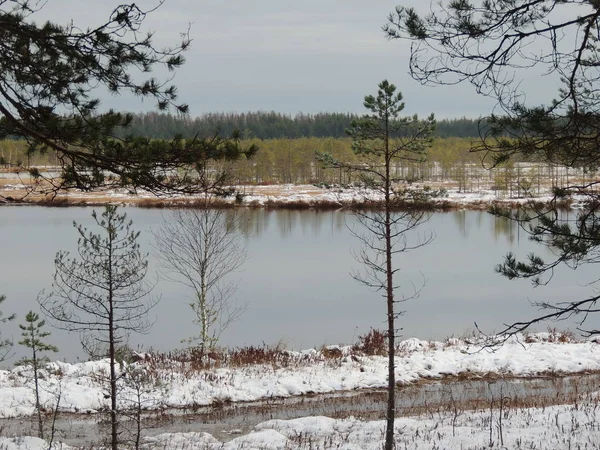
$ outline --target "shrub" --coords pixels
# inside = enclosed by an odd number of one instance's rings
[[[358,351],[368,355],[376,355],[383,356],[387,355],[387,336],[383,331],[371,328],[371,329],[367,334],[359,336],[358,341],[352,348],[354,351]]]

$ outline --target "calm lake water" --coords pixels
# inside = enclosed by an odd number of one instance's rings
[[[385,303],[380,293],[372,292],[351,278],[350,273],[362,268],[350,253],[359,249],[359,243],[349,229],[357,226],[355,216],[339,212],[249,210],[247,214],[246,238],[248,258],[244,266],[231,277],[239,282],[236,298],[247,305],[246,312],[222,334],[221,344],[231,346],[274,344],[281,342],[291,349],[318,347],[324,344],[351,343],[371,328],[385,328]],[[549,252],[528,241],[524,232],[514,225],[479,211],[457,211],[435,214],[419,229],[419,233],[435,233],[436,239],[425,247],[396,256],[396,265],[401,268],[399,283],[406,296],[412,293],[411,279],[417,286],[425,278],[427,282],[419,297],[401,305],[407,312],[398,321],[404,338],[441,339],[450,336],[460,336],[473,330],[475,321],[483,331],[491,333],[501,328],[503,323],[532,316],[537,311],[529,302],[544,301],[554,302],[585,298],[593,289],[585,284],[598,278],[588,266],[574,272],[564,267],[557,271],[551,284],[533,289],[528,280],[508,280],[495,273],[493,268],[507,251],[512,250],[522,257],[533,250],[549,257]],[[3,251],[0,292],[8,295],[3,307],[3,314],[18,313],[18,320],[2,327],[2,336],[19,340],[18,324],[29,309],[39,310],[35,299],[41,290],[51,288],[55,254],[59,250],[76,251],[77,234],[72,225],[73,221],[92,227],[91,208],[6,207],[0,208],[0,247]],[[148,335],[130,337],[130,346],[166,350],[183,347],[180,341],[196,333],[188,303],[190,293],[181,285],[161,280],[153,291],[161,299],[150,315],[157,320]],[[140,230],[143,250],[152,252],[150,231],[159,227],[169,211],[122,208],[134,222],[134,229]],[[51,329],[52,333],[50,340],[60,348],[59,357],[72,361],[83,356],[77,335]],[[151,274],[157,270],[156,262],[150,254]],[[559,328],[574,327],[573,323],[558,323]],[[24,352],[17,346],[15,356],[8,364]]]

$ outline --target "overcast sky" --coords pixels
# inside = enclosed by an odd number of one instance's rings
[[[422,87],[408,75],[409,42],[403,41],[387,41],[381,28],[400,0],[167,0],[147,21],[148,29],[155,31],[155,43],[160,46],[177,41],[179,33],[191,26],[192,45],[186,56],[186,65],[177,71],[174,82],[178,87],[181,100],[189,104],[192,117],[208,112],[276,111],[288,114],[321,112],[319,111],[364,113],[362,103],[364,95],[375,93],[379,82],[386,78],[404,93],[407,114],[425,115],[434,112],[438,118],[474,117],[489,114],[495,103],[476,95],[470,86]],[[47,19],[62,23],[72,20],[83,27],[96,25],[109,16],[112,7],[120,3],[113,0],[48,0],[47,6],[34,16],[37,23]],[[136,112],[151,109],[154,104],[126,97],[117,98],[103,95],[101,99],[104,108],[112,107]],[[533,100],[545,101],[555,90],[551,84],[536,80],[529,96]],[[404,0],[401,4],[408,6],[427,7],[427,0]],[[135,2],[142,7],[154,6],[157,0],[143,0]]]

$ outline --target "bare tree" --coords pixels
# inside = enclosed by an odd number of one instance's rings
[[[173,211],[170,217],[166,217],[160,229],[154,233],[156,241],[156,256],[163,265],[165,278],[183,284],[193,292],[193,298],[189,305],[195,313],[194,323],[199,326],[199,334],[186,340],[190,342],[197,342],[201,350],[214,349],[222,332],[245,311],[245,306],[236,302],[233,297],[237,289],[237,284],[227,279],[230,274],[240,268],[246,259],[246,251],[242,236],[238,231],[239,215],[235,210],[211,208],[211,201],[207,197],[204,205],[196,209]]]
[[[387,312],[388,368],[388,394],[385,450],[391,450],[394,445],[393,437],[395,414],[395,356],[396,318],[403,313],[396,308],[396,303],[414,298],[420,289],[415,289],[414,294],[408,297],[397,298],[394,291],[401,286],[395,284],[394,278],[401,268],[394,267],[393,256],[425,245],[433,239],[432,234],[413,244],[408,243],[407,233],[415,229],[430,216],[415,205],[416,196],[428,195],[397,186],[402,180],[395,169],[395,163],[400,160],[409,161],[423,161],[426,150],[430,145],[435,122],[432,114],[426,121],[420,121],[417,116],[398,118],[399,113],[404,109],[401,92],[395,93],[396,87],[385,80],[379,84],[377,97],[370,95],[365,97],[364,105],[372,114],[352,122],[348,133],[353,139],[353,151],[361,160],[352,164],[336,160],[329,154],[319,154],[320,159],[329,167],[344,169],[357,173],[368,190],[380,193],[383,197],[383,211],[355,211],[366,233],[354,232],[362,244],[362,250],[355,256],[365,267],[365,272],[352,275],[355,279],[378,292],[386,299]]]
[[[118,448],[117,382],[119,377],[115,366],[117,349],[130,333],[143,333],[149,329],[148,312],[158,301],[149,295],[153,287],[145,281],[148,269],[147,255],[141,253],[138,241],[139,233],[131,230],[132,221],[126,221],[126,214],[117,214],[117,207],[108,205],[100,217],[93,211],[92,216],[100,230],[98,235],[73,222],[79,234],[77,257],[70,257],[69,252],[59,251],[56,256],[53,289],[50,294],[39,298],[41,309],[53,322],[57,328],[79,332],[84,346],[88,348],[100,346],[107,347],[107,355],[110,360],[111,442],[113,450]]]

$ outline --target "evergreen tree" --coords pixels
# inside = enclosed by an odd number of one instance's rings
[[[388,37],[412,39],[410,70],[414,78],[424,83],[453,84],[464,81],[473,85],[478,93],[494,98],[501,113],[488,116],[484,137],[472,150],[485,152],[494,167],[518,156],[523,160],[542,161],[550,165],[580,168],[596,168],[600,159],[600,35],[600,3],[596,0],[458,0],[431,4],[431,14],[422,17],[414,9],[399,6],[390,16],[386,30]],[[548,283],[555,267],[563,263],[574,269],[583,264],[600,262],[600,196],[596,187],[598,179],[583,183],[573,182],[554,190],[554,198],[549,207],[541,208],[530,204],[531,209],[522,209],[516,214],[495,209],[494,213],[515,219],[529,231],[533,240],[551,249],[555,257],[547,261],[532,253],[526,261],[519,261],[510,253],[496,269],[509,278],[531,278],[535,284]],[[556,304],[540,303],[545,313],[532,319],[520,321],[508,326],[504,331],[510,334],[522,331],[534,323],[549,319],[565,319],[581,314],[580,330],[589,334],[600,334],[600,330],[582,326],[590,314],[600,311],[597,305],[600,296],[595,292],[587,298],[576,300],[569,299]],[[554,97],[539,106],[525,103],[527,96],[521,89],[523,71],[543,73],[561,85]],[[582,208],[577,211],[575,220],[563,216],[557,208],[575,194],[581,197]]]
[[[14,364],[17,366],[24,365],[28,365],[32,366],[34,376],[35,396],[35,404],[38,420],[38,435],[42,440],[44,437],[42,415],[39,391],[39,370],[43,368],[49,361],[49,357],[40,355],[45,352],[58,352],[58,347],[46,343],[42,340],[50,335],[50,332],[42,331],[46,321],[40,320],[39,315],[30,310],[25,317],[26,325],[20,324],[19,327],[22,331],[23,340],[19,341],[19,344],[31,349],[32,354],[30,358],[23,358]]]
[[[325,137],[343,138],[347,136],[346,132],[353,120],[358,118],[356,114],[338,113],[297,114],[293,117],[274,112],[257,111],[244,113],[210,113],[191,119],[186,116],[177,117],[170,114],[153,112],[133,115],[131,125],[127,128],[116,131],[119,136],[124,137],[129,133],[149,138],[165,139],[177,135],[187,138],[199,137],[208,138],[217,130],[227,137],[239,129],[244,139],[256,138],[264,140],[271,139],[294,139],[314,137]],[[480,126],[485,125],[485,120],[464,118],[440,120],[436,123],[435,136],[444,137],[478,137]]]
[[[9,354],[12,347],[12,340],[8,339],[2,339],[0,334],[0,362],[5,360]],[[15,319],[17,315],[13,314],[4,318],[0,310],[0,324],[4,324]],[[0,306],[6,299],[6,295],[0,295]]]
[[[426,245],[432,237],[413,245],[408,244],[406,233],[416,228],[428,217],[426,213],[409,208],[403,212],[397,212],[398,203],[405,203],[407,191],[396,186],[402,180],[395,168],[394,163],[400,161],[424,161],[426,149],[431,145],[435,121],[432,114],[426,121],[420,121],[417,116],[399,118],[399,114],[404,108],[403,98],[394,85],[385,80],[379,84],[377,97],[371,95],[365,96],[364,105],[372,114],[353,121],[348,131],[353,140],[353,149],[358,158],[358,162],[352,163],[337,160],[329,154],[321,154],[320,158],[328,167],[344,169],[358,174],[365,185],[383,196],[383,212],[356,211],[359,220],[366,230],[366,234],[355,233],[364,246],[357,259],[365,265],[365,274],[357,274],[355,278],[370,288],[382,292],[386,302],[387,318],[388,364],[388,395],[386,421],[385,450],[392,450],[394,446],[395,394],[395,355],[396,319],[401,313],[395,304],[408,298],[397,299],[395,295],[396,285],[394,279],[399,269],[394,267],[393,258],[395,254]]]
[[[127,220],[126,214],[119,214],[116,206],[108,205],[100,217],[93,211],[92,216],[100,230],[98,234],[89,231],[79,224],[73,223],[79,235],[77,257],[70,257],[68,252],[58,252],[55,259],[55,273],[52,293],[40,300],[41,309],[59,328],[80,333],[84,347],[93,356],[105,356],[109,358],[110,368],[110,395],[111,445],[114,450],[118,448],[118,425],[117,388],[118,374],[116,368],[118,348],[131,332],[142,333],[149,329],[148,312],[158,301],[148,296],[152,289],[145,281],[148,268],[147,256],[141,253],[138,241],[140,233],[131,230],[132,222]]]
[[[62,169],[60,177],[52,177],[33,168],[29,172],[38,180],[44,179],[49,183],[38,183],[39,189],[52,191],[72,187],[86,190],[107,185],[140,187],[155,192],[203,192],[211,189],[198,182],[196,169],[202,169],[208,159],[233,159],[252,155],[256,149],[242,149],[237,136],[225,136],[214,132],[208,137],[198,138],[196,134],[184,140],[173,134],[167,136],[170,140],[153,140],[127,133],[117,138],[117,130],[128,127],[132,120],[132,115],[111,111],[99,113],[99,100],[92,95],[97,87],[105,88],[113,94],[127,92],[139,97],[153,99],[159,110],[173,109],[182,114],[188,113],[188,105],[178,102],[176,87],[154,77],[141,79],[130,72],[139,70],[146,75],[155,69],[175,70],[184,63],[183,53],[191,43],[186,32],[177,45],[159,49],[153,45],[152,33],[143,33],[143,26],[148,13],[132,3],[117,6],[105,21],[92,28],[82,29],[75,24],[60,25],[48,22],[39,24],[34,21],[42,8],[51,7],[52,2],[35,2],[16,0],[0,0],[0,138],[10,135],[28,141],[28,157],[41,153],[54,153]]]

